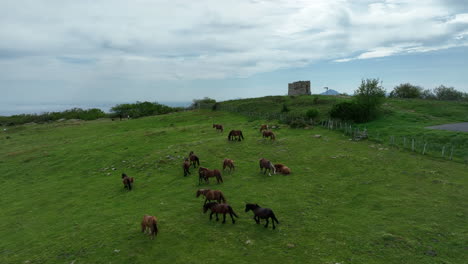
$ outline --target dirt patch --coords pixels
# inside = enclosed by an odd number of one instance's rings
[[[428,128],[431,129],[445,130],[456,131],[464,132],[468,132],[468,122],[463,122],[465,123],[459,123],[447,124],[435,126],[426,127]]]

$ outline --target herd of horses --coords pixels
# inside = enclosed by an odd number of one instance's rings
[[[223,219],[222,223],[226,223],[226,214],[230,215],[233,225],[235,221],[234,217],[238,217],[231,206],[226,203],[226,199],[223,193],[219,190],[199,189],[196,193],[196,198],[201,195],[205,197],[203,208],[204,214],[210,209],[210,221],[214,213],[216,217],[216,221],[219,221],[218,214],[223,214]],[[193,165],[194,170],[198,165],[199,185],[203,183],[209,184],[209,178],[215,178],[218,184],[223,183],[222,175],[220,170],[216,169],[211,170],[200,166],[200,159],[192,150],[186,159],[185,157],[182,165],[184,177],[191,174],[190,169]],[[254,214],[254,219],[257,224],[260,224],[260,218],[266,221],[264,227],[268,228],[270,218],[274,230],[276,228],[275,223],[280,224],[271,208],[261,208],[258,204],[246,203],[245,212],[252,211]],[[290,174],[291,170],[286,166],[282,164],[274,164],[268,160],[263,158],[259,160],[260,171],[264,174],[268,171],[269,175],[278,173],[285,174]],[[150,234],[151,239],[156,238],[158,231],[156,216],[145,215],[141,223],[141,232]],[[241,130],[231,130],[228,135],[228,141],[243,141],[244,137]],[[268,130],[268,125],[261,125],[260,130],[262,134],[263,138],[269,138],[274,141],[276,137],[272,130]],[[129,177],[123,172],[122,179],[125,189],[130,191],[134,182],[134,177]],[[223,172],[228,168],[230,173],[235,170],[234,160],[225,158],[223,161]],[[213,124],[213,128],[220,132],[224,131],[222,124]]]

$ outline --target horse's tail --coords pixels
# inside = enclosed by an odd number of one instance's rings
[[[273,133],[271,133],[271,139],[274,140],[275,140],[275,134]]]
[[[154,236],[157,236],[158,230],[157,223],[155,219],[152,224],[153,226],[153,232]]]
[[[220,197],[219,197],[222,202],[225,203],[226,201],[226,200],[222,192],[218,193],[220,194]]]
[[[271,216],[272,220],[274,220],[278,225],[279,223],[279,222],[276,217],[274,213],[272,212],[271,211]]]
[[[200,166],[200,162],[198,157],[197,156],[196,161],[197,165]]]
[[[240,136],[243,140],[244,138],[241,130],[240,132]]]
[[[233,210],[231,206],[228,206],[229,212],[236,217],[239,218]]]

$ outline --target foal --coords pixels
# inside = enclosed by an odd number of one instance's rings
[[[262,136],[263,134],[263,138],[268,138],[269,136],[271,140],[275,140],[275,134],[271,131],[263,131]]]
[[[208,200],[209,201],[215,200],[219,203],[221,203],[221,200],[224,204],[226,201],[226,200],[222,192],[218,190],[203,189],[199,189],[196,194],[196,197],[199,197],[200,195],[204,195],[206,199],[205,200],[204,204],[206,204]]]
[[[210,170],[206,168],[200,167],[199,168],[199,184],[201,184],[202,180],[205,180],[205,182],[209,183],[209,178],[212,177],[216,177],[217,181],[218,184],[223,182],[222,176],[220,171],[216,169],[214,170]]]
[[[234,161],[230,159],[224,159],[223,164],[223,172],[226,168],[227,167],[229,168],[229,172],[231,172],[231,170],[235,170]]]
[[[122,181],[124,185],[124,189],[125,188],[129,190],[133,189],[132,188],[132,185],[134,181],[134,178],[133,177],[129,177],[124,173],[122,173]]]
[[[286,175],[291,173],[291,170],[286,166],[282,164],[275,164],[274,166],[277,172],[281,173]]]
[[[198,156],[195,155],[193,151],[192,150],[189,154],[189,159],[191,164],[193,164],[193,167],[196,168],[196,163],[199,167],[200,165],[200,164]]]
[[[217,131],[223,132],[223,126],[220,124],[213,124],[213,128],[216,128]]]
[[[141,229],[143,233],[146,233],[147,229],[150,233],[151,237],[151,239],[154,239],[157,235],[158,231],[157,224],[157,218],[154,216],[144,215],[143,219],[141,223]]]
[[[238,217],[235,213],[230,205],[223,203],[224,204],[219,204],[215,202],[210,202],[206,204],[205,204],[203,208],[203,212],[206,213],[209,208],[211,210],[210,219],[211,220],[214,213],[216,214],[216,221],[219,221],[218,214],[219,213],[223,214],[223,221],[222,223],[224,224],[226,220],[226,214],[229,213],[232,220],[233,225],[235,222],[233,215],[236,217]]]
[[[257,204],[246,204],[245,212],[247,212],[251,209],[254,213],[254,219],[258,225],[259,223],[260,225],[260,219],[265,219],[266,223],[264,227],[267,228],[269,223],[268,218],[272,218],[273,229],[275,229],[275,220],[278,225],[280,223],[279,222],[270,208],[262,208]]]
[[[184,165],[182,165],[184,173],[184,176],[188,176],[186,175],[191,174],[189,170],[190,167],[190,163],[188,159],[186,157],[183,164]]]
[[[270,172],[273,171],[273,174],[276,174],[276,170],[273,164],[268,160],[264,158],[261,158],[259,162],[261,173],[263,169],[265,169],[263,173],[264,175],[268,169],[269,171],[269,175],[271,176],[271,174]]]

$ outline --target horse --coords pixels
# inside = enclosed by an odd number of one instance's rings
[[[268,130],[268,125],[266,124],[262,124],[260,128],[260,132],[262,132],[264,130]]]
[[[213,124],[213,128],[216,128],[217,131],[223,132],[224,130],[222,125],[220,124]]]
[[[266,223],[264,227],[267,228],[269,223],[268,218],[272,218],[273,229],[275,229],[275,220],[278,225],[280,223],[279,222],[270,208],[262,208],[257,204],[253,204],[247,203],[249,204],[246,204],[245,212],[247,212],[251,209],[254,213],[254,219],[258,225],[259,223],[260,225],[260,219],[265,219]]]
[[[216,177],[217,181],[218,184],[223,182],[222,176],[220,171],[216,169],[212,170],[206,169],[208,168],[199,167],[199,184],[201,184],[201,180],[205,180],[205,182],[209,183],[209,178],[212,177]]]
[[[237,138],[237,140],[240,141],[245,138],[243,136],[243,135],[241,130],[232,130],[229,132],[228,139],[229,140],[236,140],[236,136]]]
[[[223,214],[223,221],[222,223],[224,224],[226,220],[226,214],[229,213],[233,224],[235,223],[234,217],[232,216],[238,217],[235,213],[230,205],[226,204],[225,203],[221,204],[214,202],[210,202],[206,204],[205,204],[203,208],[203,212],[206,213],[209,208],[211,210],[210,219],[211,220],[214,213],[216,214],[216,221],[219,221],[218,214],[219,213]]]
[[[191,174],[189,170],[190,166],[190,162],[187,157],[186,159],[185,157],[185,159],[182,166],[183,167],[184,175],[184,176],[188,176],[186,175]]]
[[[157,218],[154,216],[144,215],[143,219],[141,223],[141,229],[142,233],[146,233],[147,229],[148,230],[151,236],[151,239],[154,239],[157,235],[158,231],[157,222]]]
[[[268,138],[269,136],[271,140],[275,140],[275,134],[271,131],[263,131],[263,138]]]
[[[196,168],[196,163],[199,167],[200,165],[200,164],[198,156],[195,155],[193,151],[192,150],[189,154],[189,159],[191,164],[193,164],[193,167]]]
[[[206,199],[205,200],[204,204],[205,204],[209,201],[215,200],[219,203],[221,203],[221,200],[224,204],[226,201],[226,200],[222,192],[218,190],[203,189],[199,189],[196,194],[196,197],[199,197],[200,195],[204,195]]]
[[[231,172],[231,170],[235,170],[234,161],[230,159],[224,159],[223,164],[223,171],[227,168],[229,168],[229,172]]]
[[[259,160],[260,169],[261,173],[263,169],[265,169],[263,174],[265,174],[268,169],[269,171],[269,175],[271,176],[271,174],[270,172],[273,171],[273,174],[276,174],[276,170],[273,164],[268,160],[264,158],[263,158]]]
[[[274,164],[274,166],[277,172],[284,174],[290,174],[291,172],[291,170],[286,166],[282,164]]]
[[[125,188],[129,190],[133,189],[132,188],[132,185],[134,181],[134,178],[133,177],[129,177],[124,173],[122,173],[122,181],[124,185],[124,189]]]

